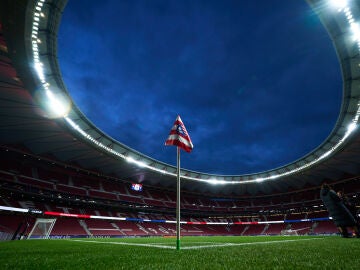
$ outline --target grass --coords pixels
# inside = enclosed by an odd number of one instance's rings
[[[80,241],[70,240],[33,240],[0,242],[0,269],[136,269],[360,269],[360,239],[345,239],[338,237],[309,237],[305,236],[285,237],[273,236],[269,237],[181,237],[181,250],[175,250],[175,239],[171,238],[84,239]]]

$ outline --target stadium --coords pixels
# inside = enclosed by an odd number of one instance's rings
[[[90,121],[73,102],[62,78],[57,56],[58,29],[67,0],[3,0],[0,5],[0,110],[1,114],[0,213],[0,263],[2,269],[35,268],[92,268],[127,269],[131,267],[151,269],[236,269],[242,266],[249,269],[267,268],[290,269],[300,268],[357,269],[360,264],[358,256],[360,244],[358,239],[341,239],[336,227],[320,197],[320,187],[325,181],[335,190],[342,190],[360,210],[360,136],[358,127],[360,114],[360,2],[354,1],[307,0],[308,3],[320,19],[332,41],[340,64],[343,80],[341,111],[331,133],[316,149],[301,158],[281,167],[258,173],[242,175],[218,175],[181,169],[181,199],[178,194],[177,168],[136,151],[109,136]],[[182,237],[181,248],[175,245],[175,237]],[[181,208],[181,218],[175,216]]]

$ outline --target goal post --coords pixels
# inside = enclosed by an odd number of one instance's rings
[[[283,230],[281,230],[281,235],[284,236],[298,236],[298,232],[297,231],[299,230],[285,229]]]
[[[51,232],[54,226],[57,219],[56,218],[50,219],[41,218],[37,218],[35,223],[27,238],[29,239],[32,238],[48,239]]]
[[[281,235],[286,236],[296,236],[301,235],[297,232],[310,229],[312,227],[303,227],[305,228],[293,229],[285,229],[281,231]]]

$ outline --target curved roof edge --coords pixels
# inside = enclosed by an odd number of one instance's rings
[[[299,159],[284,166],[266,171],[252,174],[240,175],[218,175],[182,169],[181,174],[183,179],[218,184],[240,184],[254,183],[277,179],[292,175],[297,175],[321,163],[343,149],[354,136],[360,134],[357,128],[360,112],[360,72],[359,68],[360,58],[359,54],[360,48],[359,42],[350,42],[352,34],[350,29],[349,12],[354,20],[360,20],[360,3],[353,1],[352,5],[345,8],[340,11],[331,9],[327,5],[328,1],[320,0],[307,0],[314,11],[320,18],[328,32],[333,43],[341,66],[343,82],[343,97],[341,111],[335,126],[325,141],[310,153]],[[175,167],[149,157],[122,144],[100,130],[80,111],[71,99],[62,78],[57,57],[57,35],[62,13],[68,0],[42,0],[36,1],[30,0],[26,10],[25,34],[25,44],[27,56],[28,70],[32,75],[33,85],[28,88],[32,91],[41,88],[44,92],[49,91],[55,95],[65,96],[72,104],[71,112],[56,121],[61,122],[67,126],[73,135],[80,138],[88,144],[114,158],[123,160],[141,168],[152,171],[157,174],[176,177]]]

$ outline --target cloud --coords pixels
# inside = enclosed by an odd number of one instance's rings
[[[174,165],[176,161],[172,149],[163,145],[177,114],[181,115],[195,146],[193,152],[182,159],[183,166],[188,169],[210,173],[231,174],[252,173],[282,166],[306,154],[322,142],[332,129],[340,109],[341,93],[341,76],[335,52],[325,30],[304,1],[277,1],[273,0],[256,4],[252,1],[240,2],[226,1],[105,1],[99,5],[97,1],[86,1],[86,9],[82,1],[70,1],[64,13],[59,39],[59,59],[64,79],[71,95],[84,114],[106,133],[132,148],[154,158]]]

